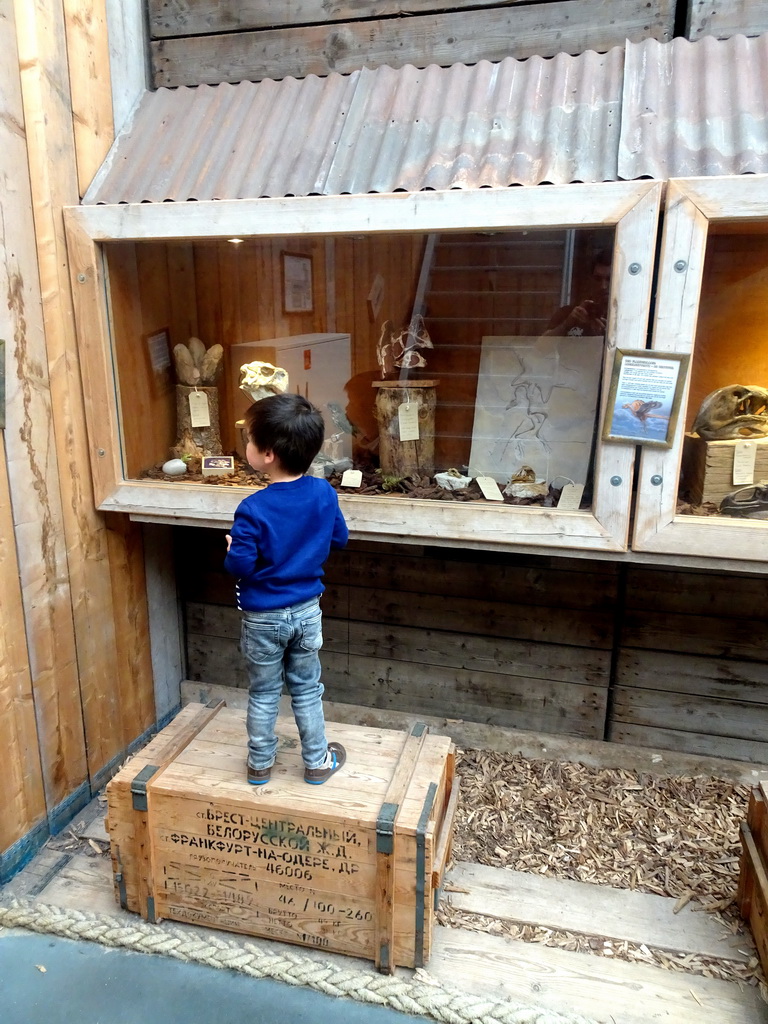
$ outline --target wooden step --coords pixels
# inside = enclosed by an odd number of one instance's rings
[[[736,936],[725,933],[721,921],[710,914],[695,909],[696,904],[690,903],[674,914],[675,899],[636,891],[469,863],[458,863],[447,873],[444,896],[454,908],[520,923],[635,943],[679,953],[695,953],[745,963],[755,952],[747,935]]]
[[[768,1024],[768,1006],[755,989],[724,981],[560,949],[437,925],[433,934],[433,951],[428,973],[444,983],[487,999],[501,999],[565,1014],[579,1013],[599,1024]]]

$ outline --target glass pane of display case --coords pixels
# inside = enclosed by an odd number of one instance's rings
[[[716,515],[768,521],[768,327],[766,323],[766,300],[768,296],[768,223],[742,225],[713,224],[708,233],[690,382],[680,486],[680,514],[711,516]]]
[[[568,508],[590,508],[611,289],[614,228],[559,230],[482,231],[173,242],[107,243],[104,247],[109,284],[111,329],[116,365],[125,478],[253,487],[263,483],[244,461],[243,416],[252,401],[286,390],[304,395],[323,412],[327,438],[310,469],[344,493],[443,502],[496,501],[504,505],[557,508],[567,485]]]
[[[768,285],[768,181],[763,175],[742,178],[689,179],[670,183],[661,263],[653,346],[658,353],[690,354],[687,393],[674,443],[668,451],[642,453],[634,548],[700,558],[763,562],[768,556],[768,333],[765,326],[765,302]]]
[[[353,536],[385,539],[442,540],[512,549],[520,546],[625,551],[628,537],[634,449],[601,441],[607,379],[616,349],[645,347],[661,186],[647,181],[565,186],[196,203],[74,207],[65,213],[96,505],[150,522],[229,523],[244,488],[262,485],[243,462],[242,413],[255,398],[285,388],[308,396],[323,412],[327,435],[311,470],[336,486]]]

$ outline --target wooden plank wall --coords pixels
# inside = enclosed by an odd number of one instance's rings
[[[768,646],[768,579],[764,576],[742,576],[732,573],[704,573],[635,568],[629,569],[622,619],[610,738],[621,742],[768,763],[768,666],[765,653]]]
[[[402,3],[367,0],[329,4],[324,0],[307,0],[282,6],[260,0],[223,0],[192,0],[171,4],[163,0],[149,0],[150,42],[153,78],[156,86],[196,85],[349,72],[364,67],[468,63],[509,57],[550,56],[559,52],[579,53],[589,49],[603,51],[651,36],[663,42],[673,38],[676,0],[550,0],[546,2],[470,0],[418,0],[407,5],[407,18]]]
[[[755,36],[768,31],[768,0],[687,0],[686,37],[693,40],[709,35],[721,38],[728,38],[737,34]]]
[[[768,341],[765,330],[765,310],[768,297],[768,236],[752,232],[748,234],[725,233],[713,235],[708,242],[701,291],[701,300],[696,338],[696,356],[692,362],[686,423],[686,429],[690,430],[703,399],[715,389],[729,385],[768,381]]]
[[[112,529],[94,509],[61,209],[79,201],[80,190],[112,139],[102,90],[109,96],[108,67],[103,64],[105,26],[100,2],[0,0],[0,121],[2,292],[0,334],[7,342],[9,383],[0,494],[3,523],[3,672],[0,681],[0,733],[11,774],[0,801],[0,881],[14,870],[46,835],[63,827],[134,741],[155,722],[140,528],[127,523]]]
[[[2,464],[3,485],[4,593],[2,628],[7,671],[0,682],[0,723],[9,740],[6,749],[13,764],[6,811],[0,813],[0,852],[19,839],[85,780],[86,764],[75,652],[75,640],[54,435],[50,380],[47,363],[29,180],[30,172],[23,129],[24,117],[13,8],[9,6],[0,22],[0,49],[9,59],[0,61],[0,101],[5,106],[0,121],[0,201],[2,213],[0,243],[0,292],[3,296],[0,333],[6,342],[6,424]],[[27,779],[13,777],[22,766]]]
[[[424,235],[386,236],[249,240],[236,246],[225,241],[209,243],[113,243],[105,246],[109,277],[111,322],[122,404],[121,426],[129,478],[166,459],[176,436],[175,391],[156,388],[147,353],[146,335],[168,327],[171,347],[196,335],[209,347],[219,342],[225,348],[225,368],[219,381],[222,440],[225,451],[236,448],[234,423],[230,345],[305,333],[343,332],[352,335],[352,379],[346,384],[350,417],[372,437],[376,437],[371,381],[377,377],[375,350],[384,319],[405,325],[410,317],[424,246]],[[282,302],[281,253],[287,250],[312,256],[314,309],[309,313],[284,313]],[[380,275],[384,284],[380,309],[374,317],[367,301],[374,279]]]
[[[324,598],[324,676],[328,700],[509,727],[768,763],[768,670],[764,654],[768,640],[768,582],[766,578],[643,567],[568,558],[510,555],[353,542],[344,553],[334,553],[328,563]],[[238,648],[239,614],[234,606],[232,582],[222,570],[224,532],[176,529],[179,586],[186,611],[188,678],[209,684],[248,687]]]
[[[441,549],[353,543],[346,552],[332,554],[326,573],[324,675],[329,700],[592,738],[603,737],[614,628],[613,620],[620,574],[615,565],[543,557],[511,556]],[[232,582],[221,569],[224,547],[223,532],[178,530],[179,578],[187,615],[187,649],[189,678],[224,685],[245,686],[246,679],[237,647],[239,614],[234,606]],[[194,543],[194,558],[185,556]]]

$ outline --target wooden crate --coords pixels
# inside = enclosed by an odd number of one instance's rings
[[[750,797],[747,820],[741,824],[740,835],[742,846],[738,894],[738,905],[742,917],[749,923],[764,971],[768,974],[768,785],[762,781],[759,786],[753,788]]]
[[[683,486],[693,504],[708,502],[719,504],[724,496],[740,488],[733,481],[733,465],[736,440],[707,441],[694,434],[686,434],[684,439],[683,460],[682,464]],[[754,475],[754,482],[768,481],[768,438],[752,439],[757,448]]]
[[[431,734],[419,723],[409,733],[329,723],[328,736],[347,748],[347,765],[322,788],[305,784],[296,728],[292,718],[278,719],[279,750],[271,782],[261,788],[247,784],[245,713],[214,703],[190,704],[117,774],[107,787],[108,819],[116,897],[120,904],[152,921],[171,919],[358,955],[374,960],[381,971],[424,965],[430,956],[435,898],[449,854],[458,787],[454,779],[454,748],[449,738]]]

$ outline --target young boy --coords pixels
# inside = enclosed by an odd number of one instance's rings
[[[319,651],[322,645],[320,598],[324,565],[331,548],[344,548],[349,534],[335,492],[326,480],[304,475],[323,442],[325,430],[322,414],[302,396],[288,393],[268,397],[253,404],[245,414],[248,442],[245,456],[252,468],[270,476],[270,486],[245,498],[236,509],[231,535],[227,535],[226,570],[236,577],[237,606],[242,612],[241,649],[246,661],[250,680],[247,719],[248,743],[247,782],[259,786],[269,781],[278,743],[274,729],[284,680],[287,685],[300,738],[306,783],[321,785],[343,766],[347,755],[342,744],[326,741]]]

